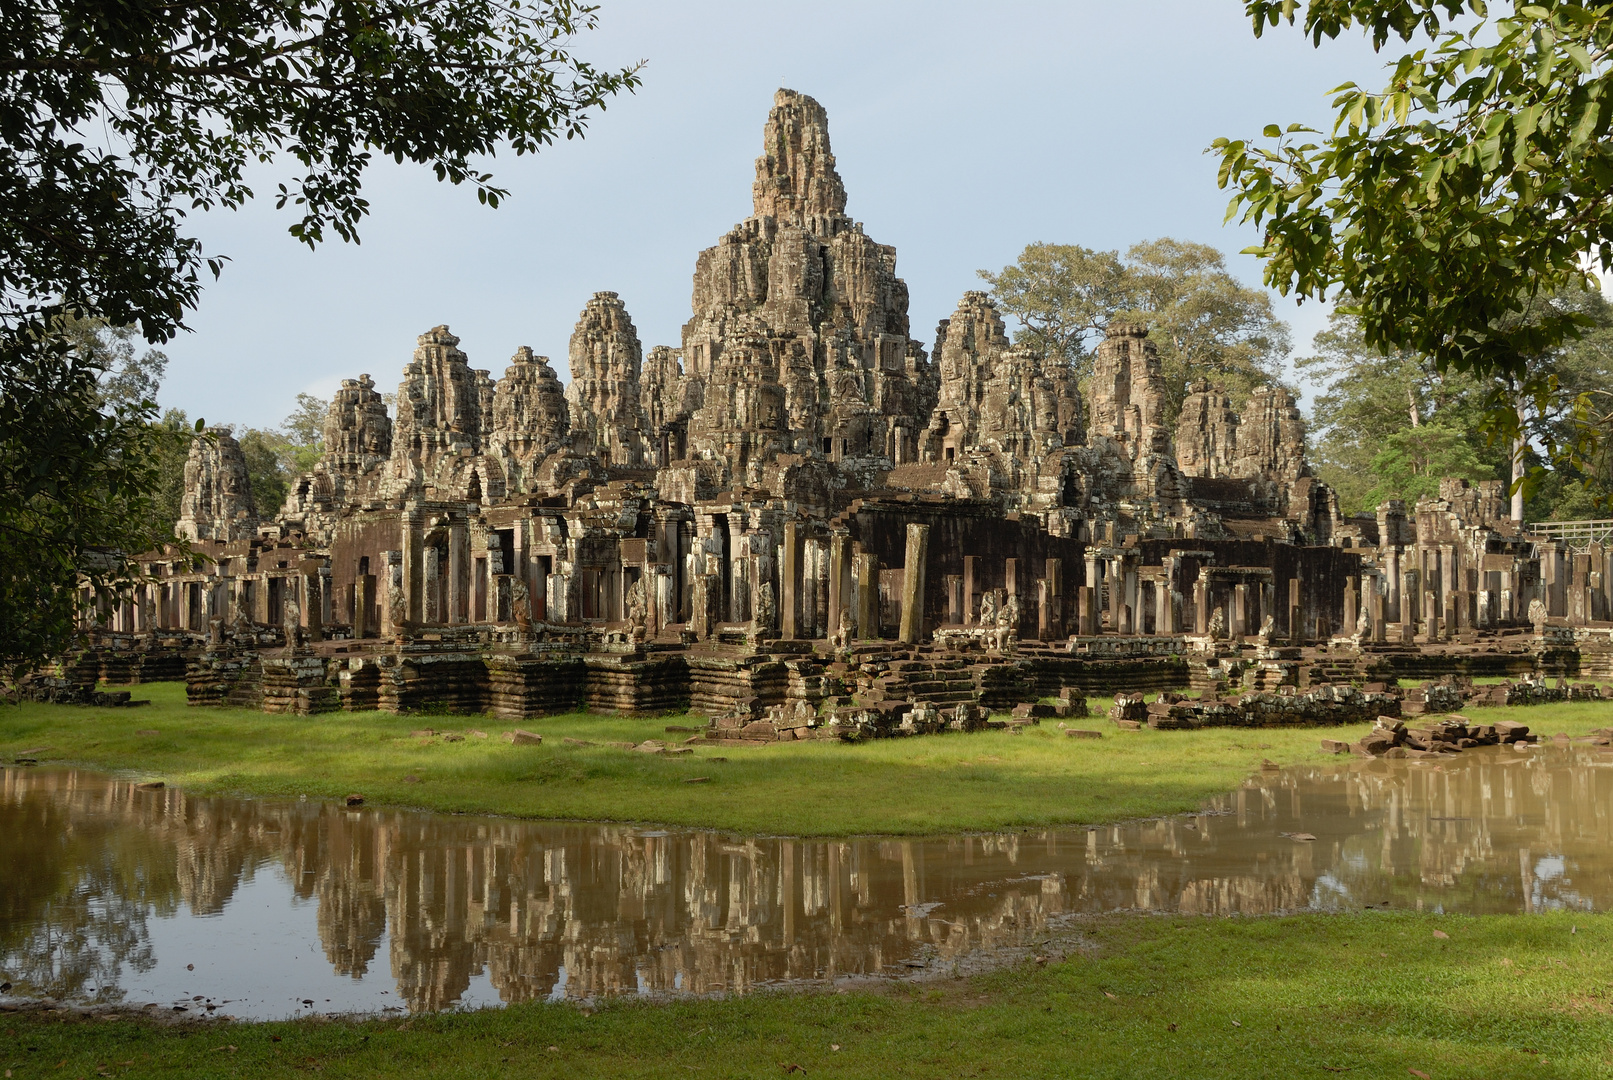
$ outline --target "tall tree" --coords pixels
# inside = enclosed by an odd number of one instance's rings
[[[1507,462],[1507,449],[1490,445],[1477,428],[1486,408],[1487,390],[1482,382],[1456,373],[1442,373],[1431,360],[1403,350],[1387,356],[1367,344],[1356,316],[1335,310],[1326,329],[1315,336],[1312,355],[1295,359],[1297,372],[1321,388],[1313,400],[1310,436],[1312,457],[1321,478],[1336,489],[1345,512],[1370,512],[1387,497],[1411,500],[1436,491],[1438,479],[1447,475],[1472,480],[1496,478]]]
[[[1530,361],[1589,328],[1583,314],[1568,307],[1541,308],[1536,302],[1569,289],[1593,287],[1589,266],[1613,267],[1613,142],[1613,5],[1544,0],[1491,5],[1474,0],[1245,0],[1256,32],[1299,19],[1315,44],[1359,27],[1379,50],[1394,36],[1408,42],[1420,32],[1433,43],[1397,56],[1381,92],[1348,83],[1336,91],[1334,126],[1325,134],[1297,125],[1268,125],[1260,140],[1217,139],[1221,184],[1234,192],[1228,215],[1260,226],[1266,282],[1281,292],[1316,298],[1337,295],[1358,316],[1366,343],[1385,353],[1404,348],[1430,357],[1441,368],[1512,381],[1519,397],[1541,398],[1554,390],[1529,374]],[[1493,409],[1487,422],[1521,449],[1520,410]],[[1562,446],[1566,457],[1582,457],[1595,445],[1595,427],[1587,424]]]
[[[1432,359],[1409,351],[1381,352],[1367,343],[1358,316],[1335,309],[1328,329],[1316,336],[1313,355],[1296,360],[1297,371],[1324,388],[1315,397],[1312,418],[1313,455],[1321,476],[1336,488],[1347,511],[1368,513],[1385,497],[1413,499],[1433,492],[1441,475],[1473,479],[1509,479],[1516,463],[1540,468],[1539,482],[1516,510],[1520,519],[1582,517],[1592,513],[1596,493],[1609,489],[1605,454],[1578,466],[1555,451],[1587,422],[1576,404],[1585,395],[1601,396],[1613,381],[1613,309],[1598,293],[1573,290],[1538,301],[1540,307],[1571,310],[1588,324],[1581,337],[1525,359],[1523,383],[1551,388],[1544,395],[1521,394],[1518,380],[1486,378],[1441,367]],[[1498,410],[1512,411],[1517,440],[1502,433],[1488,419]]]
[[[1211,246],[1163,238],[1134,245],[1122,257],[1118,251],[1099,252],[1075,245],[1029,244],[1015,263],[998,272],[978,271],[991,286],[1000,307],[1019,324],[1014,340],[1067,362],[1081,381],[1090,375],[1094,350],[1110,321],[1140,321],[1148,324],[1161,357],[1167,383],[1169,416],[1175,418],[1192,378],[1203,376],[1222,383],[1239,399],[1258,384],[1278,380],[1288,348],[1288,328],[1275,316],[1268,293],[1242,285],[1226,269],[1224,256]]]
[[[183,223],[191,210],[240,207],[254,195],[245,176],[250,165],[286,161],[294,166],[273,197],[294,212],[291,235],[314,247],[329,233],[353,241],[368,204],[361,194],[364,172],[377,155],[428,166],[440,180],[474,186],[481,201],[495,207],[507,194],[478,163],[502,148],[522,155],[584,132],[593,111],[638,82],[637,68],[603,71],[570,54],[575,37],[595,25],[596,8],[579,0],[207,0],[184,4],[95,0],[13,0],[0,6],[0,456],[0,549],[9,569],[0,596],[0,664],[15,666],[42,659],[66,644],[71,613],[39,602],[64,583],[61,567],[83,568],[96,588],[129,573],[126,523],[150,517],[156,410],[102,403],[99,370],[51,328],[65,314],[134,328],[152,344],[171,339],[199,300],[202,269],[220,273],[222,257],[206,257]],[[20,576],[35,567],[54,567],[35,583]]]

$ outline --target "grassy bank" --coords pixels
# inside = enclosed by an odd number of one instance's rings
[[[1365,915],[1269,919],[1109,918],[1089,925],[1081,952],[1067,960],[971,978],[844,993],[775,994],[665,1005],[610,1003],[593,1012],[551,1004],[370,1022],[311,1021],[167,1027],[144,1021],[0,1015],[4,1064],[15,1078],[96,1076],[289,1077],[315,1071],[326,1077],[766,1077],[1325,1077],[1606,1077],[1613,1068],[1613,918],[1569,915],[1468,918],[1369,913]]]
[[[1101,740],[1069,739],[1051,721],[1018,735],[995,731],[849,744],[820,742],[701,748],[688,756],[660,757],[602,745],[568,745],[565,738],[601,743],[685,738],[663,730],[680,718],[641,720],[573,714],[522,723],[545,737],[542,746],[511,746],[496,736],[511,725],[491,718],[360,713],[289,718],[240,709],[189,709],[180,684],[150,684],[137,690],[154,704],[130,710],[38,705],[0,706],[0,755],[43,747],[39,760],[121,771],[198,791],[334,799],[360,792],[370,803],[536,817],[644,821],[794,835],[913,834],[1107,821],[1185,811],[1235,786],[1266,759],[1282,764],[1324,760],[1319,737],[1357,738],[1366,729],[1222,729],[1191,732],[1119,731],[1099,716],[1075,723],[1104,732]],[[1577,734],[1613,723],[1613,703],[1585,703],[1492,711],[1544,731]],[[458,733],[479,729],[492,737],[450,742],[410,734],[427,726]]]

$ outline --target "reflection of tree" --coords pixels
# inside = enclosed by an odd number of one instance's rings
[[[145,920],[175,912],[181,899],[197,914],[220,911],[255,865],[277,864],[295,896],[318,902],[318,935],[335,972],[369,976],[384,934],[391,977],[401,998],[416,1009],[451,1006],[483,970],[505,1000],[621,993],[742,991],[767,982],[877,972],[919,954],[947,963],[971,952],[1032,944],[1062,914],[1135,908],[1225,915],[1390,903],[1494,911],[1605,904],[1613,895],[1613,783],[1587,750],[1548,748],[1531,755],[1471,753],[1447,762],[1366,762],[1261,776],[1219,801],[1213,812],[1096,829],[915,840],[736,840],[711,834],[348,810],[335,806],[202,800],[69,773],[6,773],[0,799],[0,862],[19,869],[0,896],[0,965],[18,988],[64,996],[117,985],[118,972],[152,964]],[[1286,839],[1285,832],[1313,833],[1313,843]]]
[[[82,792],[68,783],[62,801],[16,798],[15,771],[6,771],[0,789],[0,864],[8,868],[5,887],[0,890],[0,968],[22,993],[79,998],[94,990],[102,1000],[118,1000],[119,973],[126,967],[143,972],[154,964],[147,928],[148,913],[173,911],[179,894],[174,874],[162,872],[165,843],[142,828],[124,826],[115,815],[82,815],[75,804],[101,801],[107,793],[98,779]]]

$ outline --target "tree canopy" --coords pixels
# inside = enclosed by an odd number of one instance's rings
[[[978,271],[989,284],[1000,308],[1019,323],[1014,340],[1071,364],[1078,379],[1090,375],[1093,351],[1111,320],[1145,322],[1160,354],[1168,391],[1168,414],[1174,419],[1191,379],[1202,376],[1223,384],[1240,401],[1257,384],[1279,381],[1289,346],[1288,328],[1274,313],[1268,293],[1243,285],[1227,271],[1223,254],[1211,246],[1165,238],[1134,244],[1126,253],[1097,251],[1076,245],[1032,243],[1023,250],[1016,263],[996,273]]]
[[[506,195],[480,163],[502,150],[522,154],[583,134],[595,110],[638,83],[637,68],[602,70],[572,55],[575,37],[595,25],[596,8],[580,0],[206,0],[186,4],[92,0],[15,0],[0,7],[0,552],[8,567],[0,587],[0,665],[42,660],[66,644],[72,612],[46,603],[79,570],[99,589],[132,573],[133,523],[150,520],[161,430],[152,401],[118,402],[102,396],[108,372],[58,330],[64,318],[96,320],[160,344],[180,331],[199,298],[203,272],[220,273],[224,256],[205,252],[184,225],[192,211],[239,207],[254,196],[248,170],[257,165],[290,168],[272,196],[293,214],[291,236],[314,247],[329,234],[354,242],[368,205],[361,192],[365,171],[378,156],[426,166],[442,181],[473,186],[480,201],[495,207]]]
[[[1339,297],[1369,346],[1387,354],[1408,350],[1429,357],[1438,368],[1501,380],[1542,401],[1561,390],[1530,370],[1530,362],[1591,327],[1584,311],[1541,305],[1542,298],[1595,286],[1590,268],[1613,269],[1613,194],[1613,5],[1552,1],[1490,5],[1470,0],[1245,0],[1256,32],[1298,20],[1314,44],[1358,28],[1381,50],[1393,36],[1409,44],[1421,34],[1428,42],[1395,58],[1381,91],[1349,83],[1335,90],[1333,127],[1325,134],[1299,125],[1268,125],[1259,139],[1217,139],[1221,184],[1234,192],[1227,216],[1260,226],[1266,283],[1281,292],[1310,298]],[[1502,408],[1488,412],[1486,422],[1509,439],[1519,433],[1520,413]],[[1577,424],[1564,448],[1583,457],[1594,441],[1598,424]],[[1584,419],[1596,412],[1597,402],[1583,395],[1573,405]]]
[[[1579,420],[1573,405],[1582,393],[1595,393],[1613,381],[1613,309],[1599,293],[1576,290],[1548,300],[1548,305],[1574,312],[1589,324],[1580,337],[1526,359],[1524,380],[1556,384],[1560,392],[1542,399],[1516,395],[1517,383],[1438,367],[1432,359],[1403,349],[1387,355],[1367,344],[1358,316],[1335,310],[1328,328],[1316,336],[1312,354],[1295,360],[1297,372],[1319,386],[1312,412],[1312,457],[1321,477],[1338,490],[1344,511],[1369,513],[1386,498],[1416,499],[1436,492],[1441,476],[1508,480],[1512,474],[1512,442],[1485,420],[1496,409],[1514,411],[1524,448],[1524,465],[1540,467],[1539,481],[1529,493],[1521,516],[1531,520],[1594,517],[1594,499],[1609,488],[1605,452],[1575,465],[1550,451],[1572,437]]]

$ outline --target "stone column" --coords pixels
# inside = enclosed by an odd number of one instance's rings
[[[794,640],[803,636],[801,632],[801,580],[802,574],[803,540],[798,523],[791,522],[784,525],[783,552],[783,564],[781,568],[779,605],[781,638]]]
[[[948,608],[947,623],[951,625],[959,625],[962,621],[962,594],[963,588],[961,575],[946,575],[946,584]]]
[[[1402,626],[1403,641],[1409,644],[1414,637],[1419,616],[1419,608],[1421,595],[1420,576],[1417,570],[1414,568],[1401,571],[1400,622]]]
[[[1107,561],[1104,574],[1108,588],[1108,599],[1109,625],[1112,631],[1121,632],[1122,624],[1121,616],[1125,601],[1124,594],[1125,581],[1122,560],[1117,556]]]
[[[1050,640],[1056,640],[1068,636],[1064,608],[1065,584],[1062,571],[1062,560],[1057,558],[1048,558],[1044,565],[1044,575],[1047,586]]]
[[[1210,616],[1210,597],[1208,583],[1202,575],[1194,582],[1193,589],[1194,621],[1194,634],[1198,636],[1206,636],[1209,632]]]
[[[1163,636],[1174,633],[1173,618],[1173,607],[1171,601],[1172,592],[1169,574],[1154,582],[1155,604],[1155,634]]]
[[[1088,589],[1092,612],[1090,619],[1090,634],[1096,636],[1102,633],[1101,618],[1102,593],[1101,588],[1103,568],[1103,562],[1090,547],[1085,554],[1085,585]],[[1082,612],[1087,611],[1083,605]]]
[[[423,584],[423,597],[421,611],[421,621],[427,623],[440,623],[445,622],[440,584],[441,571],[439,550],[434,546],[423,548],[420,573]]]
[[[975,624],[978,608],[977,599],[984,580],[979,573],[978,558],[973,556],[964,556],[963,561],[964,570],[963,577],[963,596],[964,612],[963,623],[970,625]]]
[[[871,553],[864,553],[853,556],[853,570],[856,586],[856,632],[859,639],[877,639],[880,635],[879,616],[880,612],[879,597],[879,558]]]
[[[417,504],[409,503],[400,516],[402,547],[400,552],[401,584],[404,591],[403,620],[413,623],[425,622],[424,607],[425,593],[424,584],[423,513]],[[388,620],[389,629],[397,620],[389,611]]]
[[[1096,607],[1095,590],[1090,585],[1084,585],[1077,588],[1077,632],[1079,636],[1086,637],[1095,636],[1097,632],[1096,621]],[[1047,640],[1053,639],[1050,620]]]
[[[448,595],[445,622],[452,625],[468,622],[467,584],[469,579],[468,562],[469,539],[465,523],[456,521],[450,524],[449,540]]]
[[[1385,606],[1385,620],[1391,622],[1401,622],[1400,599],[1401,578],[1400,549],[1392,546],[1387,549],[1385,556],[1386,583]]]
[[[923,639],[925,624],[924,602],[930,525],[908,524],[904,565],[900,638],[903,643],[916,644]]]
[[[1358,580],[1353,577],[1347,580],[1344,596],[1344,619],[1343,636],[1349,636],[1355,633],[1359,615],[1359,609]]]
[[[385,610],[382,615],[384,636],[401,636],[404,626],[409,619],[409,602],[403,550],[390,550],[384,553],[385,560],[383,593]]]
[[[1246,583],[1239,583],[1233,587],[1232,608],[1228,629],[1230,637],[1236,640],[1242,638],[1248,633],[1248,587]]]
[[[1299,646],[1303,644],[1305,637],[1305,628],[1303,610],[1303,598],[1301,590],[1301,580],[1297,578],[1290,578],[1288,584],[1287,602],[1288,636],[1291,645]]]
[[[852,585],[851,562],[851,540],[845,532],[835,532],[830,536],[828,578],[828,631],[831,635],[838,634],[841,612],[845,610],[852,613],[849,599]]]
[[[309,641],[316,642],[323,640],[323,621],[325,600],[323,587],[325,583],[322,578],[320,568],[306,568],[303,577],[303,615]]]

